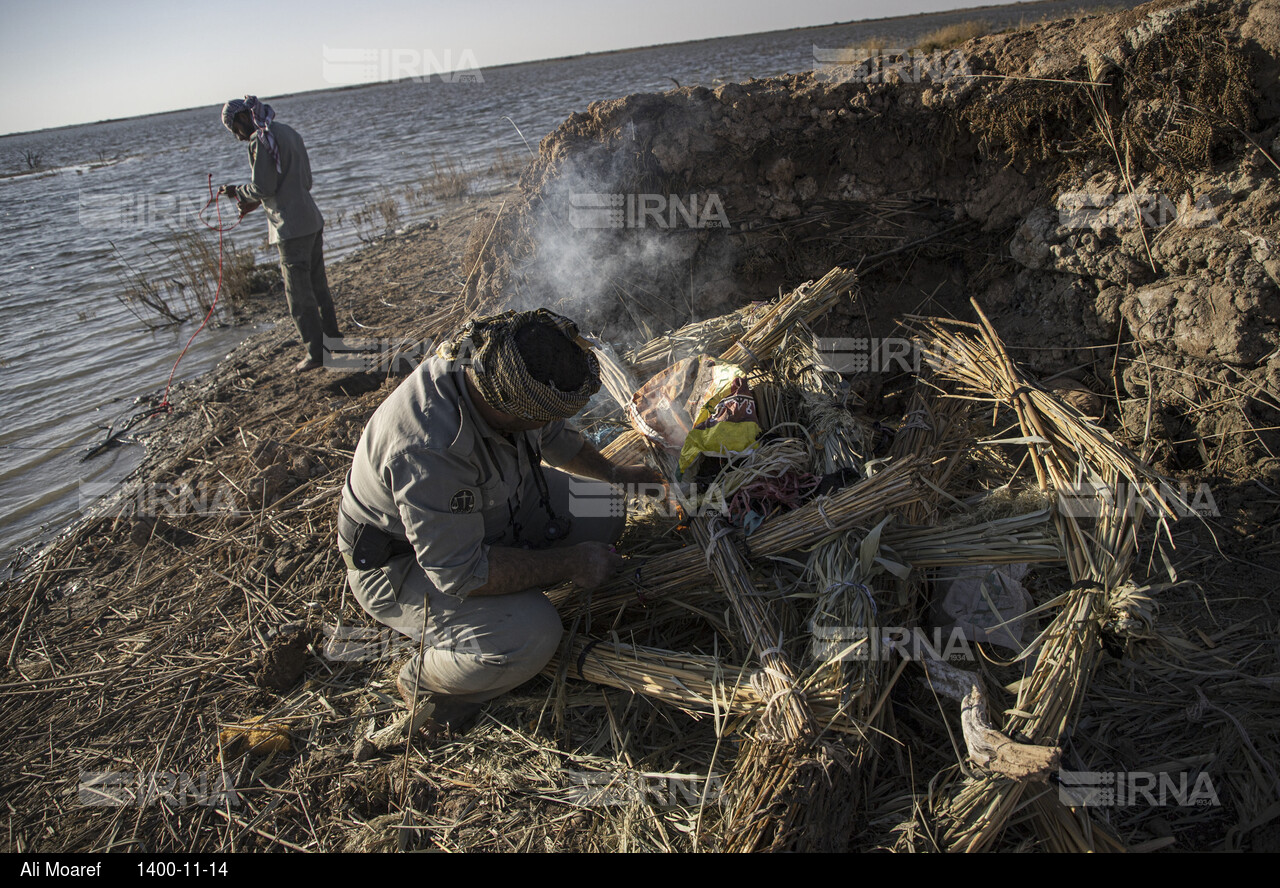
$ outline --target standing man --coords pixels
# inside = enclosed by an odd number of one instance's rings
[[[573,514],[569,474],[619,484],[657,482],[659,475],[645,465],[615,466],[563,421],[579,412],[600,386],[599,364],[571,321],[544,309],[475,319],[436,356],[424,361],[379,407],[362,433],[344,488],[338,519],[338,544],[348,568],[348,583],[361,607],[380,622],[422,644],[401,671],[397,687],[408,705],[425,703],[433,708],[426,728],[433,736],[464,729],[483,704],[537,675],[556,651],[562,632],[560,617],[542,589],[568,581],[586,591],[603,584],[623,563],[612,547],[625,526],[625,508],[604,509],[609,518]]]
[[[307,151],[300,135],[287,125],[274,121],[274,110],[251,95],[227,102],[222,111],[223,124],[242,142],[248,142],[252,181],[246,185],[223,185],[219,190],[237,201],[241,216],[262,204],[265,208],[269,225],[269,242],[278,245],[287,306],[309,355],[294,367],[295,374],[322,367],[325,337],[338,338],[340,334],[324,268],[322,231],[324,219],[310,194],[312,175]]]

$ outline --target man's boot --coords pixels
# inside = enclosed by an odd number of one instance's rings
[[[430,746],[440,743],[467,732],[474,723],[484,704],[459,701],[447,695],[419,692],[417,700],[417,712],[422,718],[419,729]],[[414,712],[414,701],[412,692],[404,685],[402,679],[397,677],[397,688],[407,708]]]

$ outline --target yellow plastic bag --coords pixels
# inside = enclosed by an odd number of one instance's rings
[[[760,433],[754,396],[739,367],[719,362],[707,356],[697,356],[680,361],[650,379],[633,397],[629,413],[634,428],[672,453],[679,453],[680,470],[683,474],[703,454],[720,456],[749,450]]]
[[[718,365],[715,381],[723,383],[704,403],[682,445],[679,466],[681,473],[686,472],[702,455],[723,456],[745,452],[753,447],[761,431],[753,392],[738,368],[732,365]]]

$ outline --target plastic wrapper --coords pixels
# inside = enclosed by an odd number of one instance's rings
[[[680,361],[653,377],[634,395],[628,412],[633,425],[639,432],[673,453],[679,453],[679,470],[684,473],[703,455],[724,456],[750,450],[761,432],[754,396],[741,369],[706,356],[697,356]]]

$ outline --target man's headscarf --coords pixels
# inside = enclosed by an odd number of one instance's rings
[[[487,404],[497,410],[533,422],[548,422],[569,418],[580,411],[601,386],[599,361],[572,321],[546,309],[522,312],[509,311],[500,315],[474,319],[440,347],[439,354],[447,359],[467,361],[472,378]],[[554,384],[540,381],[530,371],[517,343],[517,334],[531,324],[547,325],[559,331],[564,337],[564,349],[581,349],[586,368],[581,384],[575,391],[561,391]]]
[[[271,106],[260,102],[256,96],[247,95],[242,99],[232,99],[225,104],[222,110],[222,120],[227,129],[233,132],[232,121],[239,112],[246,111],[250,113],[255,136],[261,145],[265,146],[273,158],[277,173],[281,173],[281,164],[278,147],[274,136],[270,131],[270,126],[276,114]]]

